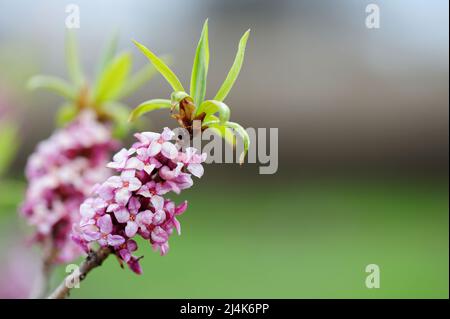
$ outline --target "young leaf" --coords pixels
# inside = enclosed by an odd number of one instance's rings
[[[123,53],[115,58],[106,68],[100,76],[94,92],[94,100],[96,104],[116,99],[124,85],[128,76],[131,66],[131,55],[128,53]]]
[[[219,118],[214,115],[207,116],[211,122],[217,124],[211,124],[207,126],[213,130],[220,136],[228,143],[232,146],[234,147],[235,145],[235,136],[230,128],[228,128],[220,124]]]
[[[250,139],[248,134],[244,128],[240,125],[238,123],[232,122],[227,122],[222,124],[218,121],[212,121],[204,122],[203,124],[209,127],[218,129],[222,131],[226,128],[231,128],[239,135],[240,135],[243,140],[244,144],[244,149],[239,158],[240,164],[243,164],[245,157],[246,154],[250,145]]]
[[[185,92],[184,91],[181,91],[177,92],[172,92],[171,97],[171,103],[172,109],[177,108],[179,105],[180,101],[187,98],[188,99],[192,102],[193,102],[193,100],[191,96]]]
[[[245,49],[250,30],[247,30],[244,34],[240,40],[237,53],[235,59],[231,68],[225,80],[216,95],[214,99],[218,101],[223,101],[226,97],[230,91],[234,83],[238,76],[244,60]]]
[[[69,83],[57,77],[51,76],[38,75],[33,77],[27,82],[27,87],[32,90],[40,88],[47,89],[56,93],[60,95],[69,100],[75,99],[76,93],[73,87],[71,87]]]
[[[74,33],[69,30],[66,34],[66,44],[65,48],[66,54],[66,62],[68,70],[69,75],[74,84],[78,87],[82,86],[84,81],[83,76],[82,68],[81,68],[79,56],[78,51],[78,45]]]
[[[110,64],[116,53],[117,49],[118,38],[118,34],[119,33],[115,32],[103,50],[96,74],[98,78],[104,71],[106,67]]]
[[[240,156],[239,161],[241,165],[243,164],[244,160],[249,148],[250,144],[250,140],[249,136],[247,132],[242,126],[237,123],[232,122],[228,122],[223,124],[225,126],[233,129],[240,135],[243,140],[244,144],[244,149]]]
[[[119,100],[127,96],[128,96],[137,90],[155,75],[157,71],[156,70],[151,64],[147,64],[146,66],[130,77],[128,81],[125,84],[118,97],[116,98]]]
[[[213,100],[208,100],[203,102],[200,106],[198,111],[197,114],[204,112],[206,113],[205,121],[208,121],[208,117],[218,112],[219,112],[219,117],[221,125],[222,124],[228,121],[230,117],[230,109],[225,103]]]
[[[168,66],[158,57],[147,48],[143,45],[138,42],[133,40],[134,43],[138,48],[149,60],[160,73],[168,82],[172,87],[174,91],[185,91],[181,83],[178,78]]]
[[[208,31],[208,20],[206,20],[204,24],[200,39],[198,43],[195,56],[191,75],[190,90],[190,94],[194,100],[194,104],[199,106],[203,101],[205,96],[206,90],[206,84],[209,62],[209,54]]]
[[[153,99],[144,102],[137,106],[131,113],[129,117],[128,121],[133,121],[138,118],[142,115],[151,111],[164,108],[171,108],[171,101],[166,99]]]

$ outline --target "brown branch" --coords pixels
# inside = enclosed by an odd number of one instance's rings
[[[61,284],[49,295],[48,299],[63,299],[69,296],[70,291],[73,287],[72,288],[73,283],[78,283],[82,281],[87,275],[90,271],[102,264],[112,251],[110,247],[104,247],[95,251],[91,251],[83,262],[80,264],[79,269],[73,272],[65,278]]]

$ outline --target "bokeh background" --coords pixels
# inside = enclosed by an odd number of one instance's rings
[[[183,230],[181,237],[172,238],[170,254],[161,257],[142,245],[144,275],[140,276],[119,268],[114,257],[92,273],[72,297],[209,298],[403,298],[448,298],[449,280],[448,141],[449,109],[448,1],[284,0],[272,1],[252,0],[68,1],[0,0],[0,136],[0,233],[0,297],[25,297],[35,284],[41,250],[25,248],[26,237],[31,232],[16,213],[25,188],[23,170],[27,158],[40,140],[47,138],[55,127],[54,116],[61,99],[46,92],[30,92],[25,89],[26,78],[38,72],[66,76],[64,62],[65,8],[68,3],[79,4],[82,27],[77,31],[85,70],[92,73],[103,45],[115,30],[121,34],[120,48],[133,52],[137,68],[146,64],[145,58],[133,47],[130,39],[136,39],[159,52],[173,55],[172,66],[184,83],[188,82],[195,48],[204,19],[209,16],[211,61],[207,97],[214,95],[232,63],[239,38],[246,29],[252,29],[243,70],[226,102],[232,108],[232,118],[246,127],[274,127],[279,129],[279,169],[275,175],[259,175],[257,164],[212,164],[207,166],[205,176],[178,199],[189,199],[190,208],[181,219]],[[161,77],[157,77],[126,102],[132,107],[149,98],[169,96],[170,89]],[[146,130],[156,130],[177,124],[163,110],[146,117]],[[381,10],[381,29],[365,28],[365,6],[370,3],[377,3]],[[381,268],[381,289],[367,289],[365,267],[373,262]],[[56,285],[65,274],[62,266],[53,277],[52,285]]]

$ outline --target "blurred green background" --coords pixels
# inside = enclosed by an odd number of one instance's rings
[[[195,48],[203,21],[209,16],[211,60],[207,97],[214,94],[231,64],[240,35],[248,28],[252,29],[243,70],[227,101],[232,111],[231,118],[246,127],[279,127],[279,169],[275,175],[259,175],[257,165],[207,165],[205,176],[191,189],[172,199],[189,201],[189,208],[181,218],[183,235],[171,237],[169,255],[161,257],[143,242],[140,246],[144,273],[141,277],[121,268],[112,256],[102,267],[93,271],[72,297],[176,298],[448,298],[449,285],[448,132],[448,1],[315,1],[197,0],[187,3],[181,0],[161,1],[80,1],[81,27],[78,31],[85,70],[92,74],[102,45],[117,29],[121,36],[120,47],[132,51],[138,68],[147,62],[128,41],[134,38],[161,53],[172,53],[174,69],[187,84]],[[54,115],[62,100],[47,93],[30,93],[24,89],[25,79],[38,72],[64,76],[64,36],[65,2],[0,0],[0,168],[4,168],[0,180],[0,297],[28,296],[38,272],[40,250],[27,248],[26,239],[31,231],[16,214],[24,192],[23,167],[37,142],[48,137],[54,129]],[[145,99],[168,96],[170,90],[161,78],[157,78],[127,101],[131,108]],[[365,29],[365,6],[372,2],[379,4],[381,11],[381,30]],[[380,265],[381,285],[380,289],[367,289],[365,267],[369,264]],[[146,123],[146,129],[159,131],[164,125],[175,126],[165,112],[154,113]],[[63,265],[52,278],[52,286],[57,285],[65,274]],[[5,280],[20,288],[15,296],[10,292]],[[1,138],[8,123],[16,128]]]

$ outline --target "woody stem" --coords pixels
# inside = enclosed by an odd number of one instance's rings
[[[86,258],[80,265],[78,269],[74,271],[66,277],[60,285],[49,295],[48,299],[63,299],[69,296],[71,289],[78,283],[85,279],[88,273],[95,268],[101,265],[105,259],[109,256],[112,251],[110,247],[103,247],[95,251],[91,251]]]

